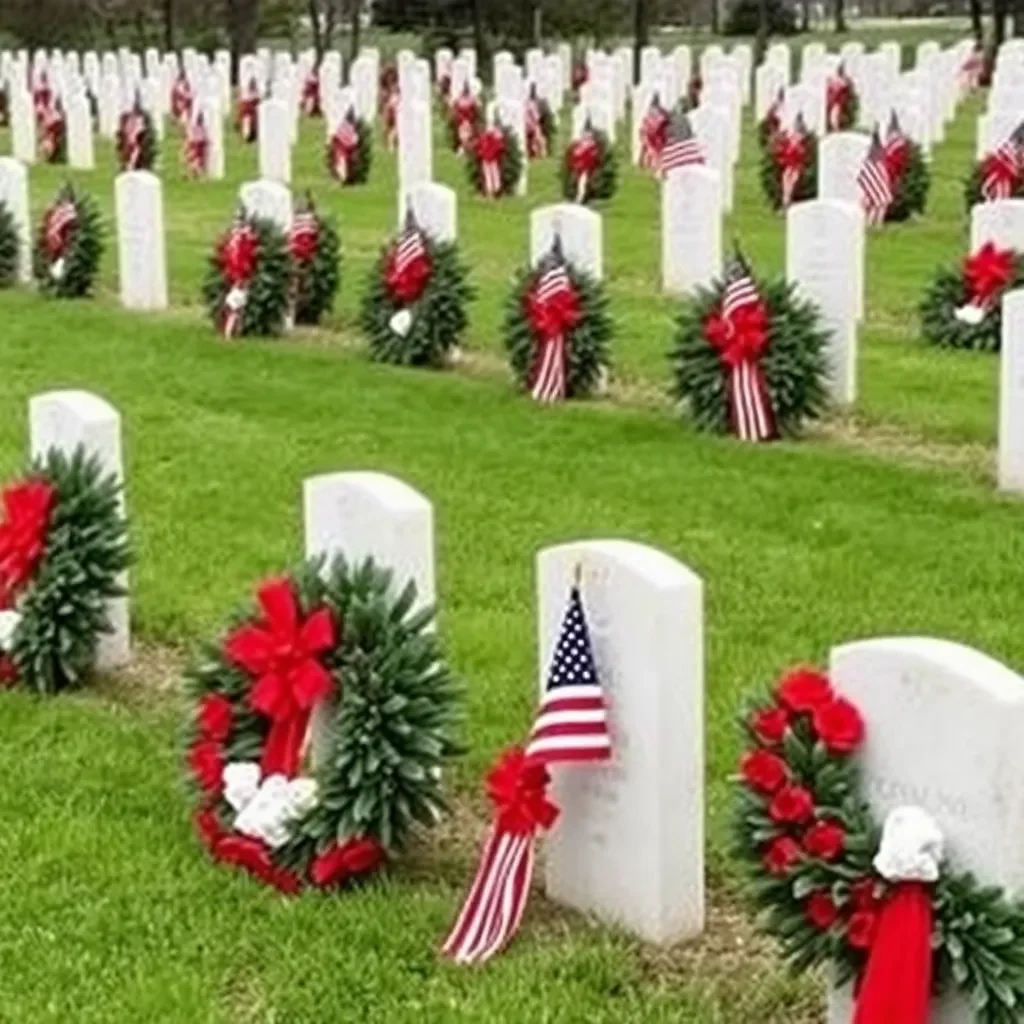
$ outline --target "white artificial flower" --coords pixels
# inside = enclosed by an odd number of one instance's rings
[[[260,784],[260,768],[258,762],[246,761],[244,762],[230,762],[225,765],[222,772],[222,778],[225,798],[235,811],[240,813],[251,802],[258,792]]]
[[[234,823],[236,830],[246,835],[260,839],[273,849],[283,846],[291,838],[291,826],[296,820],[314,807],[317,801],[317,784],[313,779],[301,778],[290,780],[281,774],[273,774],[264,779],[255,795],[244,807],[237,816]]]
[[[971,326],[977,326],[985,319],[986,311],[983,307],[972,304],[968,304],[956,309],[954,314],[956,319]]]
[[[64,258],[60,258],[51,265],[50,272],[51,278],[56,281],[61,281],[65,274],[66,267]]]
[[[390,318],[389,325],[391,331],[401,337],[406,337],[411,329],[413,321],[411,312],[407,309],[401,309]]]
[[[234,311],[242,310],[246,303],[247,294],[245,289],[238,286],[234,286],[229,292],[225,300],[228,308]]]
[[[891,882],[912,881],[932,883],[938,880],[943,853],[944,838],[936,822],[925,810],[916,806],[904,806],[893,809],[886,818],[879,850],[873,862],[875,868],[882,877]]]
[[[11,651],[14,634],[21,621],[22,616],[18,612],[11,610],[0,611],[0,651]]]

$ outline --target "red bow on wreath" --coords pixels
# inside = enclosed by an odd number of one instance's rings
[[[476,155],[480,161],[485,195],[490,198],[496,197],[501,193],[502,184],[501,163],[506,151],[506,142],[504,132],[498,128],[490,128],[479,137],[475,144]]]
[[[311,72],[306,78],[303,86],[302,105],[303,112],[308,116],[318,116],[320,112],[320,94],[319,79],[315,72]]]
[[[453,111],[456,127],[456,131],[460,152],[467,152],[473,143],[479,111],[479,103],[466,87],[454,104]]]
[[[335,176],[339,182],[344,183],[348,180],[349,169],[359,144],[359,137],[357,129],[351,120],[347,117],[341,120],[331,139],[331,167]]]
[[[826,91],[826,102],[828,123],[830,130],[839,131],[842,127],[842,118],[850,97],[852,86],[850,80],[844,75],[840,74],[829,78]]]
[[[569,164],[571,172],[577,180],[577,202],[581,203],[585,200],[588,188],[589,180],[598,167],[600,159],[600,150],[597,142],[593,134],[587,132],[571,144],[569,152]]]
[[[173,118],[185,123],[191,117],[193,102],[192,90],[187,78],[184,73],[180,73],[175,80],[171,96],[171,111]]]
[[[525,298],[526,312],[530,328],[538,342],[531,374],[531,396],[538,401],[549,402],[563,400],[566,395],[566,336],[579,322],[582,316],[578,296],[564,264],[557,262],[539,275],[534,287]]]
[[[65,196],[48,210],[44,219],[44,244],[51,263],[63,257],[69,248],[73,230],[78,220],[77,210],[73,201]]]
[[[894,190],[902,178],[908,166],[910,154],[910,147],[908,139],[901,133],[891,134],[885,144],[884,151],[884,163]]]
[[[964,262],[963,275],[969,303],[985,309],[991,308],[1013,279],[1016,268],[1016,254],[1012,249],[998,249],[990,240]]]
[[[250,226],[243,224],[233,228],[222,244],[218,259],[220,269],[228,286],[223,313],[223,335],[227,338],[235,336],[241,327],[243,311],[246,303],[249,283],[256,270],[259,256],[259,240],[257,234]]]
[[[805,135],[795,133],[782,133],[776,136],[773,146],[773,155],[776,165],[780,171],[782,199],[783,207],[787,207],[792,203],[795,192],[806,166],[809,146]]]
[[[56,495],[50,484],[41,480],[29,480],[7,487],[0,496],[4,518],[0,522],[0,609],[10,608],[21,589],[31,578],[44,552],[51,513]]]
[[[291,778],[298,773],[307,729],[314,705],[331,694],[335,681],[319,658],[333,647],[336,641],[335,626],[329,609],[320,608],[303,621],[290,583],[284,579],[273,579],[261,586],[257,595],[263,617],[260,623],[243,625],[228,637],[225,647],[227,657],[257,679],[249,695],[249,702],[255,710],[272,720],[261,760],[262,776],[279,773]]]
[[[385,272],[386,285],[391,298],[401,305],[408,306],[416,302],[421,296],[429,283],[432,273],[432,263],[421,233],[416,227],[404,232],[402,236],[392,248],[388,256]]]

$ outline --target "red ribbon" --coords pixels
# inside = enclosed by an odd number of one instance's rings
[[[528,757],[522,747],[514,746],[503,752],[488,774],[486,782],[488,795],[495,808],[497,827],[499,831],[516,834],[528,834],[540,829],[549,830],[558,818],[559,808],[546,797],[551,776],[543,763]]]
[[[240,98],[238,106],[238,124],[240,133],[244,141],[252,141],[255,137],[259,102],[259,96],[245,98]]]
[[[927,1024],[931,991],[932,958],[931,941],[933,927],[931,894],[922,883],[904,882],[898,884],[882,909],[857,998],[853,1024]]]
[[[191,115],[193,100],[191,88],[185,75],[179,74],[173,88],[171,98],[171,113],[178,121],[187,121]]]
[[[255,232],[249,226],[241,226],[231,230],[222,244],[219,259],[221,270],[230,285],[235,286],[245,284],[255,274],[259,253],[259,240]]]
[[[827,97],[826,102],[829,127],[833,130],[840,130],[842,114],[849,99],[851,88],[851,84],[848,79],[842,76],[837,76],[829,79],[827,85]]]
[[[505,155],[506,145],[504,133],[496,128],[486,130],[476,141],[475,146],[476,155],[481,162],[485,194],[489,197],[494,197],[498,195],[501,189],[501,161]]]
[[[432,273],[432,264],[428,253],[424,251],[401,266],[398,262],[398,248],[396,244],[389,253],[385,275],[386,286],[393,300],[405,306],[411,305],[419,299],[430,280]]]
[[[964,279],[970,301],[983,307],[989,307],[994,303],[1013,279],[1016,268],[1016,255],[1012,249],[999,249],[990,240],[965,261],[963,271]]]
[[[335,626],[328,608],[318,609],[303,622],[291,584],[285,579],[272,579],[261,586],[256,596],[263,615],[260,623],[243,625],[227,638],[225,656],[257,679],[249,695],[250,706],[272,720],[260,764],[263,776],[280,773],[290,778],[298,773],[304,740],[313,706],[333,692],[334,682],[330,673],[318,658],[335,646]]]
[[[808,153],[808,143],[803,135],[795,133],[781,133],[775,137],[773,148],[773,157],[781,172],[783,206],[788,207],[792,201],[797,186],[806,166]]]
[[[600,151],[596,141],[591,135],[587,134],[572,143],[569,154],[570,168],[575,176],[591,175],[598,167]]]
[[[312,73],[305,80],[303,88],[302,106],[304,111],[307,116],[318,116],[320,113],[320,95],[319,82],[318,77]]]
[[[385,859],[385,851],[378,841],[371,837],[363,837],[338,844],[316,858],[311,866],[310,877],[314,884],[320,887],[327,887],[343,883],[348,880],[377,870]]]
[[[476,99],[470,95],[463,94],[455,103],[453,107],[453,115],[455,120],[456,134],[461,151],[467,151],[473,143],[476,127],[476,122],[479,115],[479,105]]]
[[[910,149],[908,140],[900,134],[886,142],[884,149],[884,162],[890,181],[894,186],[901,181],[909,161]]]
[[[0,609],[10,608],[19,592],[31,578],[44,552],[51,514],[56,498],[56,493],[49,483],[41,480],[29,480],[9,486],[0,496],[4,518],[0,522]]]
[[[705,334],[707,339],[719,352],[720,357],[727,366],[734,367],[743,362],[758,360],[767,344],[768,336],[768,319],[766,305],[760,300],[756,303],[751,303],[736,310],[728,320],[719,313],[712,313],[705,322]]]

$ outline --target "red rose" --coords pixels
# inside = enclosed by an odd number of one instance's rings
[[[854,883],[851,887],[851,901],[856,910],[873,910],[881,902],[876,891],[878,882],[873,878],[869,877]]]
[[[225,834],[215,811],[211,808],[205,808],[194,815],[193,823],[196,831],[205,848],[213,854],[218,844]]]
[[[817,822],[808,829],[803,838],[803,847],[809,855],[827,861],[834,860],[843,850],[845,835],[844,829],[837,822],[826,820]]]
[[[188,754],[189,765],[201,788],[211,794],[220,794],[222,787],[222,776],[224,765],[224,761],[219,744],[212,740],[200,740],[193,745]]]
[[[757,710],[752,715],[750,725],[757,739],[766,745],[771,746],[777,745],[783,740],[789,721],[789,715],[784,707],[777,706]]]
[[[772,820],[778,823],[799,824],[808,820],[813,816],[814,810],[813,800],[809,791],[799,786],[785,786],[774,795],[769,808],[769,813]]]
[[[226,698],[218,694],[207,694],[200,700],[198,712],[198,720],[201,733],[206,738],[223,743],[230,733],[233,722],[233,710],[231,702]]]
[[[787,674],[779,683],[776,692],[779,701],[795,712],[809,712],[833,699],[833,692],[827,677],[818,671],[811,669],[797,669]]]
[[[831,753],[848,754],[856,750],[864,739],[864,724],[859,712],[853,704],[841,698],[836,698],[816,708],[813,713],[813,723],[815,731]]]
[[[862,910],[855,912],[851,917],[847,929],[846,938],[850,946],[857,949],[869,949],[873,943],[877,922],[877,915],[870,911]]]
[[[763,861],[763,866],[768,873],[777,876],[785,876],[802,855],[801,847],[792,837],[785,836],[773,841],[766,851]]]
[[[774,754],[761,750],[756,750],[745,755],[741,762],[740,770],[745,782],[754,789],[766,793],[775,792],[785,782],[787,773],[785,762]]]
[[[827,891],[818,891],[811,894],[805,905],[805,914],[809,921],[818,929],[822,931],[827,931],[837,922],[839,915],[839,910]]]

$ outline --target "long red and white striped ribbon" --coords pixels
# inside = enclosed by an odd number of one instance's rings
[[[535,380],[531,389],[531,395],[535,400],[543,402],[554,402],[564,399],[566,387],[565,362],[565,337],[561,333],[544,341]]]
[[[521,922],[530,890],[535,862],[535,831],[520,833],[505,831],[495,826],[490,834],[473,883],[461,912],[443,947],[443,953],[461,965],[483,963],[501,950],[516,932]]]
[[[489,197],[496,197],[501,191],[501,169],[499,161],[487,160],[482,162],[482,169],[485,193]]]
[[[241,329],[243,313],[247,296],[247,291],[237,288],[232,288],[225,300],[225,310],[223,322],[223,337],[229,339],[238,335]],[[236,302],[232,303],[232,296],[236,296]]]
[[[582,205],[585,201],[589,180],[589,176],[587,172],[582,172],[579,177],[577,184],[576,202]]]
[[[775,428],[770,399],[762,370],[756,362],[746,360],[732,367],[729,383],[730,414],[734,431],[741,440],[758,442],[768,440],[774,436]]]
[[[335,152],[334,167],[335,174],[338,181],[343,184],[347,182],[348,168],[348,161],[346,156],[344,150],[339,147]]]
[[[788,207],[792,203],[796,188],[800,179],[802,171],[800,168],[786,167],[782,173],[782,192],[783,206]]]

